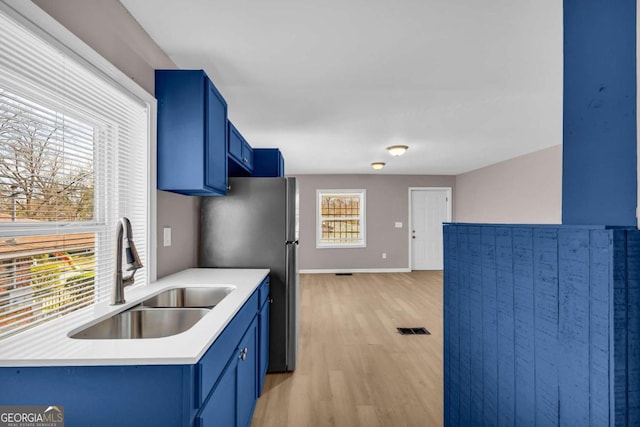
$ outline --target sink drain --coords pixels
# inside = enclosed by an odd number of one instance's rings
[[[401,327],[397,328],[398,332],[402,335],[430,335],[430,333],[426,328],[422,327]]]

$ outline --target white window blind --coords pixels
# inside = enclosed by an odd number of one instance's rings
[[[365,232],[365,190],[317,190],[317,235],[316,244],[317,248],[328,247],[366,247]]]
[[[115,232],[118,219],[125,215],[132,221],[134,240],[144,265],[146,261],[147,237],[149,105],[121,88],[99,72],[58,47],[45,36],[37,35],[0,11],[0,339],[86,306],[107,300],[115,266]],[[136,283],[147,283],[146,268],[136,273]]]

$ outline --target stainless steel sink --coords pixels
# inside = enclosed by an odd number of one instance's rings
[[[138,306],[106,319],[94,325],[77,332],[69,337],[77,339],[129,339],[160,338],[178,334],[189,329],[211,310],[200,308],[150,308]]]
[[[199,307],[212,308],[225,298],[229,294],[236,288],[233,286],[220,286],[218,287],[185,287],[172,289],[165,291],[142,302],[141,305],[148,307]]]

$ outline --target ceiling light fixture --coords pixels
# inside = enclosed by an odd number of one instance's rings
[[[385,163],[383,162],[373,162],[372,164],[371,162],[371,167],[376,170],[378,170],[382,169],[385,165]]]
[[[394,145],[386,148],[387,152],[391,155],[396,157],[401,155],[405,153],[405,152],[409,147],[406,145]]]

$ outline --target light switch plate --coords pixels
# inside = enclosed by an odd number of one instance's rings
[[[395,228],[401,228],[403,227],[403,223],[401,222],[395,222]]]
[[[166,247],[170,247],[172,243],[171,242],[171,227],[164,227],[163,232],[163,246]]]

